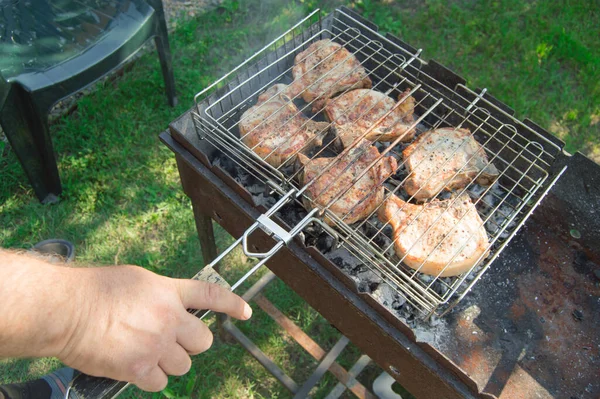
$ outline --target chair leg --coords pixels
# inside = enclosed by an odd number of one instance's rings
[[[176,94],[172,63],[172,57],[168,37],[168,32],[161,0],[151,2],[157,14],[157,36],[154,38],[158,53],[166,89],[169,105],[176,106],[178,102]]]
[[[55,157],[47,123],[47,111],[35,105],[30,94],[17,85],[13,85],[3,106],[0,110],[0,122],[13,150],[16,154],[39,200],[45,204],[58,202],[62,189]]]

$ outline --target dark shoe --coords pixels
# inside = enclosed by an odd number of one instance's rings
[[[50,399],[52,395],[52,391],[49,384],[44,379],[38,379],[30,382],[14,384],[9,384],[0,386],[0,398],[7,399]]]
[[[39,379],[22,383],[2,385],[0,387],[0,399],[64,399],[66,394],[67,389],[70,383],[80,372],[70,368],[66,367],[57,370]]]
[[[32,250],[39,253],[46,254],[52,256],[57,256],[61,257],[64,262],[70,262],[74,259],[75,255],[75,251],[74,244],[68,241],[61,239],[48,239],[35,244]]]

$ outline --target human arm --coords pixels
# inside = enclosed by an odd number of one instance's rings
[[[206,325],[187,312],[185,308],[208,309],[225,313],[242,320],[251,316],[250,307],[238,296],[219,286],[198,281],[173,279],[161,276],[135,266],[120,266],[97,268],[70,268],[56,265],[22,254],[0,251],[0,357],[32,357],[55,356],[68,365],[89,374],[130,382],[145,390],[156,391],[163,389],[167,381],[167,375],[181,375],[189,370],[191,363],[189,355],[205,351],[212,344],[212,334]]]

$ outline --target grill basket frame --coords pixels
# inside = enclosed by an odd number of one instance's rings
[[[255,103],[257,96],[273,83],[291,82],[290,69],[296,55],[315,41],[332,37],[356,55],[367,70],[378,90],[391,93],[409,88],[417,101],[416,116],[419,122],[430,128],[443,125],[468,127],[483,146],[492,162],[502,165],[503,179],[514,182],[504,187],[505,199],[513,195],[515,187],[522,191],[516,197],[519,201],[490,240],[491,254],[487,259],[481,259],[466,273],[452,278],[442,294],[432,289],[433,281],[402,265],[368,237],[327,210],[320,212],[334,221],[335,237],[339,243],[398,291],[402,296],[425,316],[434,314],[443,315],[458,303],[481,277],[524,223],[565,169],[551,172],[556,157],[562,152],[562,143],[553,137],[543,134],[533,125],[522,122],[513,117],[510,109],[489,95],[486,90],[473,90],[467,87],[464,80],[435,61],[426,61],[421,58],[421,52],[389,34],[383,36],[376,31],[378,27],[346,8],[340,8],[325,17],[316,10],[213,84],[195,96],[196,105],[192,112],[194,126],[199,139],[210,143],[213,148],[235,162],[238,166],[270,188],[274,196],[283,196],[291,190],[303,190],[293,178],[266,162],[240,141],[237,123],[242,113]]]

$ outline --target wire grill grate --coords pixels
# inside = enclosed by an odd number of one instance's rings
[[[339,243],[398,291],[412,304],[425,314],[447,310],[461,299],[481,276],[524,222],[560,174],[550,177],[549,171],[557,154],[561,152],[560,146],[509,115],[482,91],[478,93],[466,87],[462,81],[453,78],[439,79],[439,67],[420,58],[420,52],[409,48],[390,36],[384,37],[369,23],[359,20],[348,10],[338,9],[324,19],[318,11],[304,19],[214,84],[196,96],[196,110],[192,115],[198,136],[209,142],[246,172],[270,187],[274,195],[283,195],[293,188],[297,193],[297,201],[319,209],[319,215],[332,226]],[[395,98],[405,94],[378,122],[382,121],[411,96],[414,100],[414,121],[409,127],[418,133],[441,128],[468,129],[498,171],[498,177],[494,184],[484,186],[474,183],[484,170],[480,170],[466,187],[458,189],[455,196],[446,196],[450,203],[463,193],[469,194],[489,237],[488,256],[483,255],[469,271],[455,277],[427,276],[405,265],[394,251],[389,225],[377,219],[376,214],[383,201],[365,217],[356,223],[346,223],[353,208],[344,213],[332,212],[331,207],[386,157],[394,157],[398,166],[391,177],[378,182],[384,189],[383,199],[396,195],[408,201],[415,202],[403,189],[409,174],[406,168],[407,159],[401,154],[409,143],[403,143],[401,137],[386,143],[371,139],[369,144],[377,147],[380,155],[330,199],[321,201],[324,189],[317,195],[308,195],[308,189],[345,157],[351,156],[356,163],[367,150],[358,141],[342,149],[333,133],[335,126],[324,119],[321,113],[310,113],[312,102],[303,102],[300,91],[290,91],[289,104],[284,104],[254,128],[266,124],[288,105],[294,104],[295,115],[281,124],[282,130],[295,117],[305,116],[298,130],[312,123],[321,123],[324,129],[280,164],[273,165],[269,158],[276,149],[262,158],[242,140],[253,131],[240,135],[240,118],[252,107],[257,107],[257,97],[275,84],[294,86],[291,73],[295,57],[308,49],[311,44],[321,39],[331,39],[353,54],[372,82],[373,89]],[[303,169],[294,162],[295,154],[305,153],[311,162],[320,157],[332,158],[328,165],[311,181],[299,183]],[[338,82],[353,71],[332,71],[318,78]],[[442,163],[442,168],[453,159],[453,155],[468,144],[465,138]],[[454,173],[455,177],[467,167],[466,162]],[[350,162],[339,176],[352,167]],[[372,109],[363,110],[363,115],[368,114]]]

